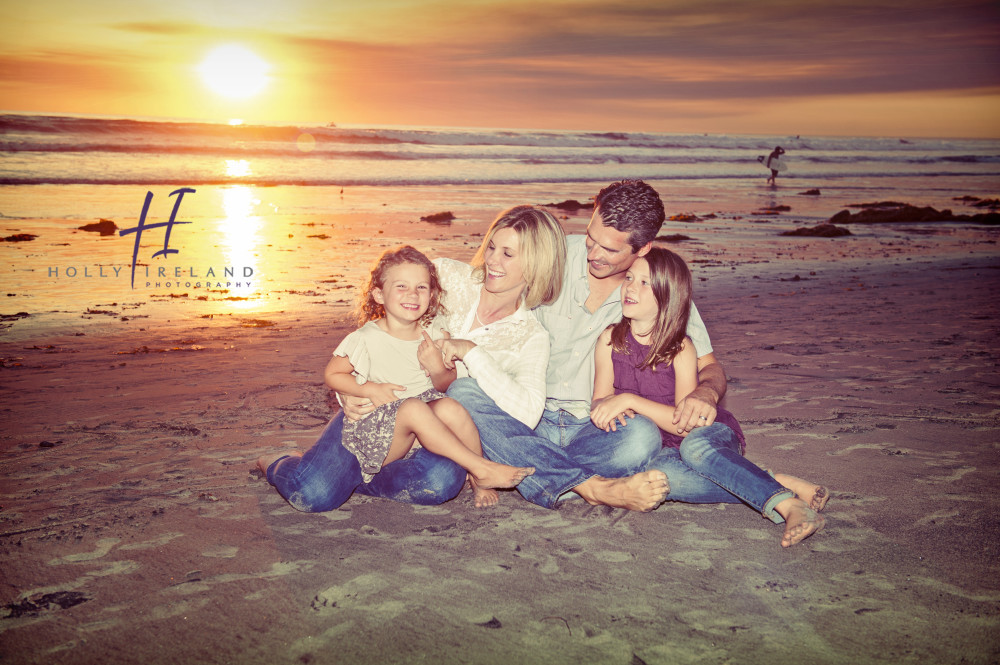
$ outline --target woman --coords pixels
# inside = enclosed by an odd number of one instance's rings
[[[533,428],[545,407],[545,373],[549,349],[548,334],[535,318],[531,308],[554,301],[560,292],[565,259],[565,238],[560,225],[549,213],[531,206],[519,206],[503,212],[492,224],[471,265],[441,258],[435,261],[446,294],[443,301],[447,315],[438,317],[432,327],[437,343],[424,342],[417,354],[423,361],[432,354],[442,354],[447,366],[456,368],[458,377],[471,377],[506,412]],[[467,473],[455,463],[419,447],[410,457],[389,463],[366,484],[356,457],[344,448],[341,441],[344,415],[342,411],[328,424],[313,447],[301,457],[284,452],[259,458],[257,464],[268,480],[294,508],[307,512],[331,511],[343,504],[354,492],[417,504],[438,504],[457,496],[465,482]],[[354,417],[373,410],[371,403],[348,399],[345,408]],[[496,491],[478,493],[476,506],[493,505],[497,500]]]

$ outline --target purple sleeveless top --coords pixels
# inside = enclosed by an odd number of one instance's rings
[[[613,350],[611,354],[614,374],[614,394],[629,392],[663,404],[675,405],[675,372],[672,363],[668,366],[658,365],[655,371],[649,368],[637,369],[649,353],[651,347],[639,343],[629,330],[627,334],[627,342],[630,355]],[[716,422],[726,425],[735,432],[740,442],[740,452],[744,454],[746,445],[744,435],[736,418],[730,412],[718,407]],[[661,436],[664,447],[680,448],[682,437],[661,429]]]

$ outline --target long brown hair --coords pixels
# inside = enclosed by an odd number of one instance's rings
[[[386,273],[393,267],[404,264],[413,264],[425,267],[428,271],[430,280],[430,299],[428,309],[420,320],[420,324],[425,327],[430,324],[436,315],[446,313],[441,301],[445,293],[441,285],[435,266],[425,255],[411,246],[406,245],[385,251],[374,263],[369,277],[358,293],[355,314],[359,327],[370,321],[382,318],[386,315],[383,305],[376,302],[372,293],[375,288],[384,289]]]
[[[658,307],[657,315],[649,341],[650,352],[637,369],[651,368],[655,370],[659,363],[669,364],[680,350],[684,341],[692,302],[692,280],[690,270],[682,258],[673,252],[664,248],[654,247],[641,258],[646,260],[649,266],[651,289]],[[630,353],[627,337],[631,323],[630,319],[624,317],[612,328],[611,343],[614,350],[626,354]]]

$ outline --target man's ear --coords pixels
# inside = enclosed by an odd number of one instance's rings
[[[371,292],[373,298],[377,304],[384,305],[384,296],[381,288],[373,287]]]
[[[653,245],[651,240],[650,242],[646,244],[637,251],[636,254],[637,257],[641,257],[645,255],[649,252]]]

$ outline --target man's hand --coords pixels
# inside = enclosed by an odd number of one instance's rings
[[[715,360],[714,353],[698,358],[699,372],[699,384],[692,392],[676,404],[673,421],[677,434],[684,434],[698,427],[712,425],[715,421],[718,403],[726,391],[726,378],[722,364]]]

